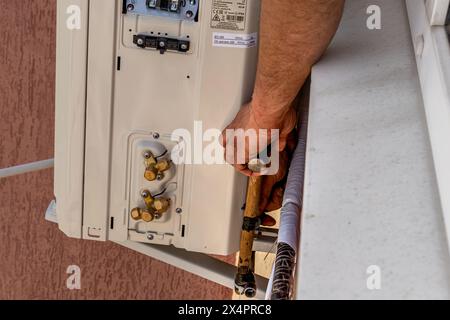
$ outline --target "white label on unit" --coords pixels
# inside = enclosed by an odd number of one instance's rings
[[[245,31],[247,8],[247,0],[213,0],[212,3],[211,27],[217,29],[221,29],[237,31]]]
[[[217,47],[240,48],[251,48],[256,46],[258,41],[258,33],[246,34],[223,33],[219,33],[215,32],[217,33],[213,33],[213,46]]]

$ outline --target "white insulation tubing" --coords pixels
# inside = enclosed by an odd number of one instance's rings
[[[305,171],[305,164],[308,124],[308,116],[309,110],[305,106],[302,110],[301,120],[299,128],[299,133],[298,144],[294,153],[289,170],[285,193],[283,201],[283,205],[281,210],[280,225],[277,244],[284,243],[290,246],[298,256],[298,249],[300,238],[300,232],[301,212],[303,201],[303,191]],[[266,299],[269,300],[272,298],[272,292],[274,280],[278,277],[275,273],[275,264],[272,273],[266,293]]]
[[[298,249],[300,233],[301,210],[303,201],[303,190],[305,171],[305,163],[306,145],[308,126],[308,112],[307,108],[304,108],[301,118],[301,124],[299,130],[299,137],[298,144],[293,157],[289,171],[287,183],[281,213],[280,225],[278,243],[285,243],[289,245],[298,253]]]
[[[3,169],[0,169],[0,179],[15,176],[33,172],[48,169],[54,167],[54,160],[52,159],[48,159],[50,160],[45,160],[31,163],[22,165],[15,166]]]

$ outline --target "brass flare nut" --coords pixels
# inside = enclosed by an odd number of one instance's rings
[[[147,210],[143,210],[142,216],[142,220],[145,222],[151,222],[155,219],[155,215],[149,211]]]
[[[147,168],[145,172],[144,176],[147,181],[153,181],[157,180],[158,171],[153,167],[154,168]]]
[[[132,219],[137,221],[141,220],[145,222],[150,222],[154,220],[155,219],[155,215],[146,209],[136,208],[132,210],[131,215]]]
[[[140,208],[135,208],[131,211],[131,215],[132,219],[136,220],[137,221],[142,219],[142,213]]]
[[[145,166],[146,168],[144,176],[146,180],[150,181],[154,181],[158,179],[162,179],[165,175],[163,173],[169,170],[171,166],[171,162],[167,160],[162,160],[158,161],[153,155],[150,151],[148,151],[144,153],[145,162]]]
[[[160,214],[166,213],[169,209],[170,205],[170,199],[160,198],[154,201],[153,206],[157,213]]]
[[[143,190],[142,195],[143,199],[147,208],[146,209],[136,208],[131,211],[131,218],[137,221],[141,220],[147,222],[151,222],[156,219],[160,218],[162,214],[166,213],[170,207],[170,199],[163,198],[159,198],[155,199],[148,190]]]

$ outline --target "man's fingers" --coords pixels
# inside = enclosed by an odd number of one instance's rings
[[[260,208],[260,212],[271,212],[276,210],[281,209],[284,196],[285,185],[285,181],[281,182],[276,183],[278,184],[272,184],[269,188],[269,184],[265,185],[263,184],[263,188],[261,196]]]
[[[261,217],[261,225],[267,227],[273,227],[275,226],[277,222],[274,218],[269,215],[265,214],[264,213]]]
[[[270,176],[264,176],[263,180],[260,207],[261,212],[268,212],[276,210],[280,208],[282,202],[284,191],[284,187],[286,180],[285,178],[288,170],[289,162],[290,159],[287,150],[280,154],[280,166],[277,174]]]
[[[235,165],[234,164],[234,168],[240,173],[248,177],[252,177],[250,176],[254,175],[254,172],[250,170],[247,166]]]
[[[266,212],[271,212],[279,209],[283,206],[282,205],[284,194],[284,187],[280,186],[273,188],[269,201],[267,202],[266,209],[265,207]]]
[[[296,129],[295,128],[288,136],[286,142],[286,151],[291,155],[293,154],[297,146],[298,142],[298,133]]]
[[[263,177],[260,200],[259,207],[260,212],[264,214],[267,205],[269,201],[272,189],[275,182],[268,176],[264,176],[266,177]]]
[[[266,212],[266,208],[271,198],[272,191],[274,186],[278,181],[277,176],[265,176],[261,178],[263,179],[262,184],[260,202],[260,212]]]

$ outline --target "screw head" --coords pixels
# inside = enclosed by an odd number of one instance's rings
[[[180,208],[177,208],[176,211],[177,214],[180,214],[184,211]]]
[[[137,41],[138,46],[139,45],[143,45],[144,44],[144,40],[141,38],[140,37]]]
[[[189,10],[189,11],[186,12],[186,17],[188,18],[192,18],[194,14],[193,13],[193,12]]]
[[[150,159],[152,157],[152,153],[151,152],[147,150],[147,151],[144,152],[143,155],[145,159]]]
[[[183,50],[187,50],[188,48],[189,47],[185,44],[181,44],[181,49]]]
[[[128,4],[127,9],[128,11],[132,11],[136,8],[135,7],[134,5],[130,3],[131,4]]]
[[[151,241],[154,240],[154,235],[149,233],[147,235],[147,239]]]
[[[153,136],[153,138],[157,140],[158,139],[160,138],[160,134],[158,133],[154,133]]]
[[[150,192],[146,190],[145,190],[141,192],[141,196],[144,198],[148,198],[150,196]]]

